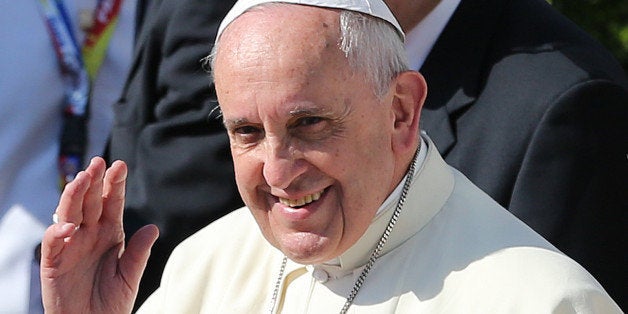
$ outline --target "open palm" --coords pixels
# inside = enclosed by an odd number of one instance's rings
[[[74,180],[66,186],[56,210],[58,222],[50,226],[44,236],[42,243],[41,278],[43,303],[47,313],[130,313],[136,296],[141,275],[146,265],[150,250],[158,235],[157,229],[153,224],[142,228],[132,237],[125,250],[122,217],[127,169],[123,162],[117,160],[107,171],[104,159],[95,157],[85,171],[80,172]]]

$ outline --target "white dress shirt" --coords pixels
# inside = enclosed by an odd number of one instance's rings
[[[405,42],[406,50],[410,65],[410,69],[415,70],[419,70],[430,52],[432,48],[459,4],[461,0],[442,0],[428,15],[411,30],[406,33],[406,38]]]

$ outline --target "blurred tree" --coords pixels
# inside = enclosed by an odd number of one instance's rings
[[[625,71],[628,71],[628,0],[548,0],[554,7],[572,20],[599,41],[612,52],[622,65]]]

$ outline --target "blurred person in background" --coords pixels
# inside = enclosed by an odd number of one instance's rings
[[[40,297],[37,247],[47,226],[51,223],[50,216],[57,204],[61,186],[72,179],[75,170],[83,168],[82,161],[92,156],[103,154],[113,119],[112,105],[120,94],[131,59],[134,38],[135,0],[118,1],[73,0],[14,1],[0,0],[0,116],[0,252],[0,313],[39,313],[43,311]]]

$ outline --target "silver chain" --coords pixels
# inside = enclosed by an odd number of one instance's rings
[[[271,301],[270,309],[270,313],[274,313],[273,312],[275,308],[279,290],[283,276],[287,262],[287,257],[285,256],[284,255],[281,266],[277,280],[275,284],[273,295]]]
[[[340,312],[342,314],[346,314],[348,311],[370,271],[379,257],[399,217],[406,199],[415,171],[416,159],[419,151],[418,149],[408,170],[406,179],[399,200],[391,218],[376,247],[371,254],[369,259],[355,283],[343,307]],[[275,286],[271,303],[270,314],[274,311],[276,304],[279,290],[287,262],[287,257],[284,256],[278,277]]]
[[[391,218],[376,247],[372,253],[367,263],[354,284],[353,288],[340,312],[341,314],[345,314],[353,303],[354,300],[363,284],[371,269],[380,255],[382,250],[390,235],[399,217],[404,204],[414,175],[415,169],[416,156],[418,153],[418,149],[408,170],[406,179],[399,200]]]

